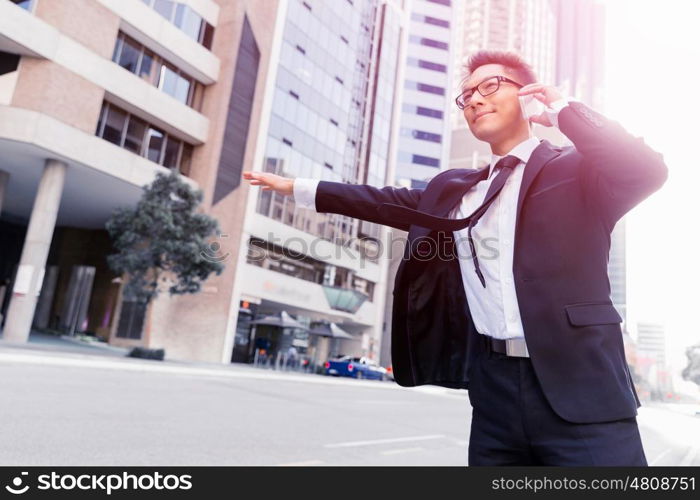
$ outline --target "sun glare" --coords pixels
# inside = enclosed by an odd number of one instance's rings
[[[700,31],[696,25],[700,15],[700,2],[690,1],[609,0],[605,2],[607,14],[605,113],[662,154],[669,168],[669,178],[664,187],[633,210],[627,218],[628,297],[629,329],[633,332],[637,321],[665,323],[670,358],[677,368],[685,363],[684,348],[700,342],[700,333],[696,313],[698,307],[700,274],[697,258],[700,253],[700,225],[697,220],[700,210],[700,158],[697,151],[700,141],[700,97]]]

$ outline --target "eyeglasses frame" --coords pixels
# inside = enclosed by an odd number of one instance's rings
[[[499,75],[493,75],[485,78],[475,86],[464,90],[455,98],[455,102],[459,109],[463,110],[467,105],[460,105],[459,99],[467,92],[472,92],[472,96],[475,90],[477,91],[484,97],[491,95],[499,90],[501,82],[511,83],[520,88],[525,86],[513,80],[503,76]],[[477,88],[482,84],[488,80],[492,79],[496,77],[498,85],[495,91],[488,94],[484,94]]]

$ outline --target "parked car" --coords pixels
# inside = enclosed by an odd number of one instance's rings
[[[341,356],[330,360],[325,363],[325,374],[333,376],[342,376],[360,379],[365,379],[386,380],[390,378],[387,374],[387,370],[368,358],[362,357]]]
[[[395,380],[393,372],[393,367],[394,366],[390,365],[385,369],[386,371],[386,379],[389,380],[393,381]]]

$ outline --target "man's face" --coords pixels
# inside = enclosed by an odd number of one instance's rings
[[[470,130],[477,139],[487,142],[493,143],[512,135],[525,124],[522,118],[518,95],[519,87],[507,82],[500,82],[499,90],[485,97],[475,89],[468,104],[464,108],[463,113]],[[501,64],[488,64],[479,67],[470,75],[462,90],[474,87],[489,77],[499,75],[517,81]]]

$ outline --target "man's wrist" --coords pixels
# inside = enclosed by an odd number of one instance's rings
[[[560,111],[567,106],[571,101],[579,101],[572,97],[564,96],[551,103],[545,110],[551,123],[558,128],[558,116]]]
[[[305,208],[309,208],[315,210],[315,195],[319,181],[318,179],[298,178],[292,179],[293,185],[293,192],[294,200],[296,205]]]

